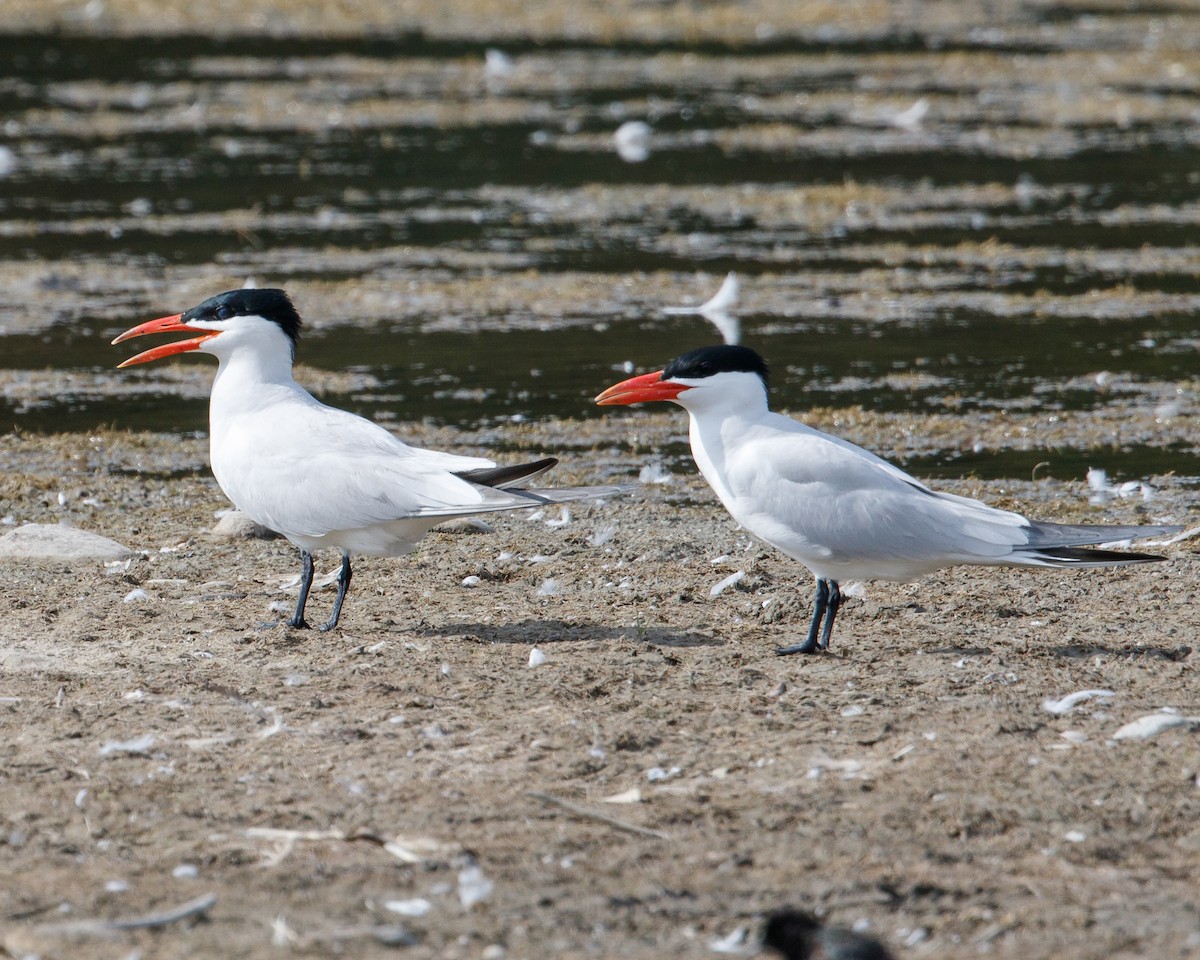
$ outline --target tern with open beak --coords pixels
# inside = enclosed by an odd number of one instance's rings
[[[331,547],[342,551],[342,561],[332,613],[322,631],[337,626],[351,578],[351,554],[394,556],[409,553],[428,531],[443,521],[489,512],[519,510],[544,504],[605,497],[622,489],[606,486],[532,490],[521,486],[557,464],[553,457],[500,468],[491,460],[411,447],[377,424],[349,412],[320,403],[293,379],[292,365],[302,322],[286,293],[277,289],[239,289],[214,296],[184,313],[149,321],[120,334],[113,344],[149,334],[188,332],[197,336],[153,347],[119,364],[120,368],[194,351],[214,355],[220,362],[210,397],[210,458],[214,475],[227,497],[254,521],[282,535],[301,549],[302,570],[298,602],[288,625],[305,628],[305,606],[313,578],[313,552]]]

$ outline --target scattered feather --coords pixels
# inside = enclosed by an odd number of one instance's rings
[[[552,578],[548,578],[538,587],[537,594],[540,596],[553,596],[562,593],[561,587],[558,581]]]
[[[411,917],[420,917],[425,915],[433,908],[429,900],[420,897],[410,899],[385,901],[383,905],[384,909],[402,916]]]
[[[921,127],[924,119],[930,110],[931,104],[928,98],[922,97],[904,110],[897,113],[890,118],[890,125],[911,132],[917,132]]]
[[[1132,739],[1149,739],[1170,728],[1182,726],[1200,726],[1200,716],[1185,716],[1174,713],[1162,712],[1144,716],[1122,726],[1111,737],[1115,740]]]
[[[657,766],[651,768],[646,771],[647,780],[651,782],[659,782],[664,781],[678,775],[681,771],[680,767],[672,767],[668,770]]]
[[[146,591],[140,588],[136,588],[125,595],[123,598],[123,603],[131,603],[150,598]]]
[[[1078,704],[1087,700],[1095,698],[1106,698],[1115,696],[1114,691],[1097,689],[1087,689],[1070,694],[1060,699],[1047,698],[1042,701],[1042,708],[1051,714],[1058,715],[1066,714]]]
[[[1140,494],[1144,502],[1152,501],[1155,491],[1151,486],[1137,481],[1128,481],[1115,485],[1109,482],[1106,470],[1098,468],[1089,468],[1086,477],[1090,493],[1088,502],[1094,505],[1101,505],[1113,498],[1125,499]]]
[[[727,311],[735,307],[739,292],[739,282],[735,272],[729,272],[716,294],[703,304],[693,307],[664,307],[662,312],[673,315],[702,315],[708,312]]]
[[[613,804],[636,804],[642,801],[641,789],[635,786],[624,791],[602,798],[601,802]]]
[[[546,656],[539,648],[535,647],[530,651],[528,665],[531,668],[541,666],[546,660]]]
[[[267,739],[285,730],[286,729],[281,716],[275,708],[271,707],[267,707],[262,709],[262,718],[270,721],[270,725],[265,729],[258,732],[258,739]]]
[[[1068,842],[1075,843],[1080,843],[1085,841],[1087,837],[1084,832],[1077,830],[1071,830],[1064,834],[1063,839]]]
[[[715,295],[703,304],[695,307],[663,307],[663,312],[670,315],[699,315],[712,322],[727,344],[736,344],[740,342],[741,333],[740,322],[731,312],[737,301],[740,290],[739,280],[735,272],[729,272]]]
[[[553,528],[559,528],[569,524],[571,521],[571,514],[569,509],[566,505],[562,505],[559,519],[549,520],[546,521],[546,526]]]
[[[460,902],[465,909],[470,909],[477,904],[489,898],[494,889],[494,884],[484,876],[482,869],[476,864],[471,864],[459,871],[457,882],[457,891]]]
[[[299,942],[299,937],[295,931],[287,922],[283,915],[279,913],[271,922],[271,942],[274,947],[286,947]]]
[[[608,525],[593,532],[587,539],[590,546],[597,547],[602,546],[610,542],[615,534],[617,529],[615,525]]]
[[[674,479],[669,471],[665,469],[661,461],[656,460],[644,465],[639,472],[638,481],[643,484],[668,484],[673,483]]]
[[[712,938],[708,941],[708,947],[713,952],[728,954],[742,954],[747,952],[748,929],[744,927],[738,927],[724,937]]]
[[[109,938],[114,932],[162,927],[182,920],[205,915],[216,904],[217,898],[212,894],[206,894],[179,906],[159,913],[112,920],[77,920],[43,925],[36,928],[38,933],[74,937],[96,936]]]
[[[100,756],[107,756],[124,753],[133,754],[145,754],[157,740],[154,734],[147,734],[140,737],[124,741],[109,741],[102,745],[99,751]]]
[[[172,870],[172,876],[177,879],[196,879],[199,875],[199,870],[196,865],[188,863],[181,863]]]
[[[726,589],[739,583],[746,575],[745,571],[740,570],[721,580],[710,588],[710,598],[715,598],[721,595]]]
[[[480,577],[476,575],[469,575],[461,581],[461,586],[466,587],[473,587],[477,586],[482,582]]]
[[[1172,537],[1161,540],[1154,540],[1146,541],[1147,545],[1162,546],[1166,546],[1170,545],[1200,536],[1200,525],[1186,530]]]

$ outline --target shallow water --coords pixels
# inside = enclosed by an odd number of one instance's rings
[[[99,425],[186,432],[204,430],[204,379],[152,369],[113,372],[127,352],[106,342],[123,328],[246,281],[288,287],[313,327],[301,346],[305,365],[360,375],[324,396],[378,418],[471,425],[499,420],[605,416],[589,399],[632,366],[646,370],[716,336],[704,319],[664,317],[661,306],[707,299],[728,269],[741,275],[743,339],[770,359],[777,407],[854,406],[893,412],[1090,410],[1118,401],[1179,418],[1192,410],[1200,278],[1200,111],[1193,67],[1164,56],[1148,71],[1140,37],[1094,55],[1066,23],[1060,38],[1050,17],[1039,41],[934,47],[918,38],[738,46],[510,44],[511,72],[490,76],[483,67],[488,42],[430,42],[419,37],[335,41],[9,37],[0,39],[0,102],[11,169],[0,181],[0,345],[6,366],[0,424],[25,430],[86,430]],[[914,462],[927,472],[1028,475],[1029,452],[949,450]],[[1106,447],[1106,466],[1133,474],[1195,467],[1198,450],[1176,443],[1164,450],[1137,444]],[[626,119],[647,119],[655,130],[646,162],[625,163],[612,150],[611,131]],[[887,119],[922,97],[930,105],[924,121],[908,130]],[[1074,469],[1092,454],[1057,450],[1054,470]]]

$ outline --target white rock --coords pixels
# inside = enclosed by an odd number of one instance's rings
[[[238,510],[231,510],[224,513],[212,530],[213,535],[229,539],[261,539],[266,540],[279,538],[279,534],[254,521],[244,513]]]
[[[108,538],[72,527],[55,524],[30,524],[21,526],[0,538],[0,558],[44,558],[64,560],[101,559],[109,561],[123,559],[134,553],[131,549]]]
[[[644,162],[650,155],[650,142],[653,131],[649,125],[642,121],[627,121],[619,126],[615,131],[613,137],[614,146],[619,157],[626,162],[633,163]]]
[[[443,522],[437,525],[436,530],[444,533],[471,534],[490,533],[494,532],[494,527],[482,519],[475,517],[463,517]]]
[[[516,68],[516,64],[512,57],[501,50],[496,48],[487,48],[485,52],[485,72],[488,77],[494,79],[501,79],[512,75]]]
[[[539,648],[535,647],[530,651],[528,663],[529,667],[536,667],[542,665],[546,659],[545,655]]]
[[[136,588],[124,596],[123,601],[125,603],[131,603],[150,598],[146,591],[140,588]]]

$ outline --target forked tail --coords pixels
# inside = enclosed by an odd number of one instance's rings
[[[1074,525],[1032,522],[1029,527],[1029,544],[1016,548],[1015,552],[1030,564],[1059,567],[1090,568],[1125,565],[1166,560],[1164,556],[1147,553],[1097,548],[1091,545],[1171,535],[1180,531],[1182,527],[1169,525]]]

